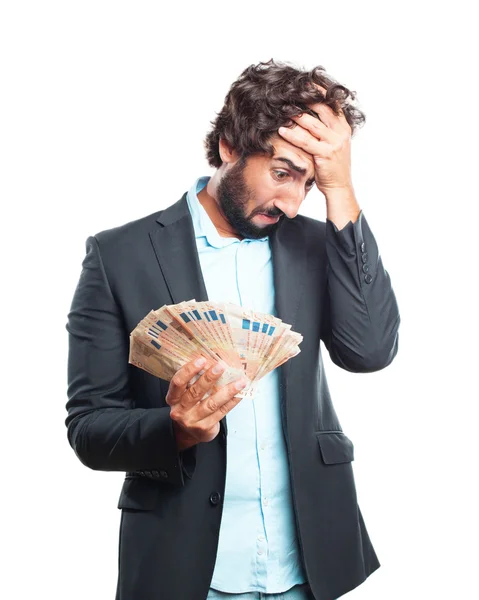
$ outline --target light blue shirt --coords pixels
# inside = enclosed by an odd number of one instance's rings
[[[243,400],[227,414],[228,433],[227,442],[227,468],[224,501],[217,556],[211,587],[228,593],[242,593],[252,591],[267,593],[281,593],[300,583],[307,582],[300,556],[293,505],[287,451],[281,422],[279,373],[276,369],[259,380],[254,398]],[[239,240],[221,237],[198,199],[197,195],[211,177],[199,177],[186,196],[192,217],[199,259],[208,296],[211,301],[227,301],[276,316],[272,261],[269,238]]]

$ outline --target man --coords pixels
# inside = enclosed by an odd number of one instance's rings
[[[354,445],[342,430],[330,397],[320,350],[321,339],[334,363],[347,371],[367,373],[386,368],[397,354],[400,318],[396,299],[374,237],[356,199],[351,179],[350,144],[353,131],[365,118],[348,100],[355,95],[326,75],[321,67],[306,72],[272,61],[247,68],[232,86],[205,142],[209,164],[217,169],[211,177],[199,177],[181,199],[163,211],[87,238],[87,252],[68,318],[69,343],[68,438],[80,460],[91,469],[127,472],[118,504],[121,513],[117,600],[296,599],[335,600],[363,582],[380,565],[371,543],[357,501],[353,471]],[[129,334],[150,309],[191,299],[233,302],[277,316],[303,335],[301,353],[261,379],[253,400],[239,400],[234,382],[199,403],[220,375],[213,364],[186,363],[169,383],[128,364]],[[297,214],[302,202],[314,183],[326,198],[327,220],[322,222]]]

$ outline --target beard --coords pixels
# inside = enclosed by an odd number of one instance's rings
[[[248,202],[251,201],[256,205],[256,197],[254,193],[248,186],[244,178],[244,170],[246,166],[246,159],[242,158],[235,163],[222,177],[217,187],[217,200],[221,211],[226,219],[237,233],[243,238],[256,239],[262,238],[270,235],[277,229],[281,222],[281,217],[278,222],[260,227],[256,225],[252,222],[252,218],[257,214],[262,213],[274,217],[283,215],[283,213],[277,209],[268,212],[259,210],[253,211],[251,215],[246,215],[246,207]]]

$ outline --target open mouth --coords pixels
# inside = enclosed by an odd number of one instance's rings
[[[280,216],[276,216],[274,217],[260,213],[258,213],[258,217],[265,222],[270,223],[275,223],[279,220]]]

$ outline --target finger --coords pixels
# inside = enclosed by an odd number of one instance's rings
[[[191,386],[186,388],[179,402],[183,407],[188,408],[197,404],[216,383],[223,373],[226,367],[226,365],[220,361],[213,365],[200,376]]]
[[[339,104],[337,100],[335,106],[338,113],[337,115],[332,108],[326,104],[322,103],[323,102],[310,104],[307,106],[317,113],[321,121],[330,129],[334,131],[342,131],[343,129],[347,129],[351,130],[350,126],[346,119],[345,115]]]
[[[336,105],[337,115],[330,106],[322,103],[313,104],[308,106],[317,113],[322,122],[330,129],[334,131],[341,131],[345,129],[351,130],[350,126],[344,114],[337,101]]]
[[[304,113],[300,116],[295,116],[291,117],[299,126],[305,129],[311,133],[314,137],[320,140],[330,143],[332,142],[332,134],[330,129],[322,122],[317,118],[312,116],[307,113]]]
[[[279,127],[278,132],[285,140],[298,147],[301,148],[310,154],[317,157],[327,157],[331,151],[331,145],[314,137],[309,131],[300,126],[293,127]]]
[[[238,392],[246,387],[248,380],[243,377],[224,386],[217,392],[209,396],[202,402],[197,405],[197,413],[203,429],[209,429],[243,399],[237,396]]]
[[[175,374],[171,380],[166,398],[166,401],[170,406],[176,403],[180,400],[186,389],[188,382],[196,375],[197,375],[209,365],[209,360],[204,357],[199,357],[201,358],[194,359],[182,366]]]
[[[318,114],[325,125],[334,130],[339,128],[339,127],[348,129],[352,131],[350,126],[341,107],[339,99],[334,103],[338,114],[336,114],[332,108],[322,102],[313,103],[306,105]],[[318,84],[314,83],[312,84],[326,96],[327,90]]]

